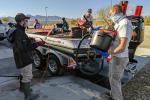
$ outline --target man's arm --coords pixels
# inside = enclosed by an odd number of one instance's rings
[[[113,54],[116,54],[124,52],[128,38],[126,37],[122,37],[120,40],[119,46],[118,47],[114,49]]]
[[[127,28],[128,30],[128,25],[127,21],[123,21],[125,22],[121,24],[118,30],[118,35],[120,38],[119,44],[117,48],[114,49],[113,53],[116,54],[124,52],[124,50],[125,50],[128,39],[127,33],[128,35],[127,31],[128,32]]]

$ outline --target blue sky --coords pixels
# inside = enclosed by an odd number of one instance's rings
[[[26,14],[39,15],[45,15],[45,7],[47,7],[48,15],[51,16],[55,15],[64,17],[73,18],[79,17],[87,10],[85,9],[92,8],[95,12],[97,11],[101,8],[109,6],[111,0],[0,0],[0,5],[1,3],[0,10],[0,16],[15,16],[17,12],[22,12]],[[143,13],[145,15],[150,15],[150,10],[149,12],[150,6],[150,0],[129,0],[129,5],[130,7],[134,7],[139,4],[144,6]],[[114,5],[115,4],[117,3],[121,0],[112,0]]]

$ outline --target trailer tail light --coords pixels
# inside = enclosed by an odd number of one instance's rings
[[[122,11],[125,16],[126,14],[126,13],[128,5],[128,1],[121,1]]]
[[[134,16],[141,16],[143,6],[136,6],[135,12]]]
[[[71,68],[75,69],[77,65],[76,61],[72,58],[69,58],[68,61],[68,67]]]

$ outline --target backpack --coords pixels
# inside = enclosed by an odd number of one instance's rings
[[[13,27],[9,29],[7,33],[7,38],[8,42],[13,43],[14,39],[14,34],[16,30],[16,27]]]

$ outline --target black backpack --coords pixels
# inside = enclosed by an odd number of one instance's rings
[[[13,43],[14,39],[14,34],[16,30],[16,27],[13,27],[9,29],[7,33],[7,38],[8,42]]]

